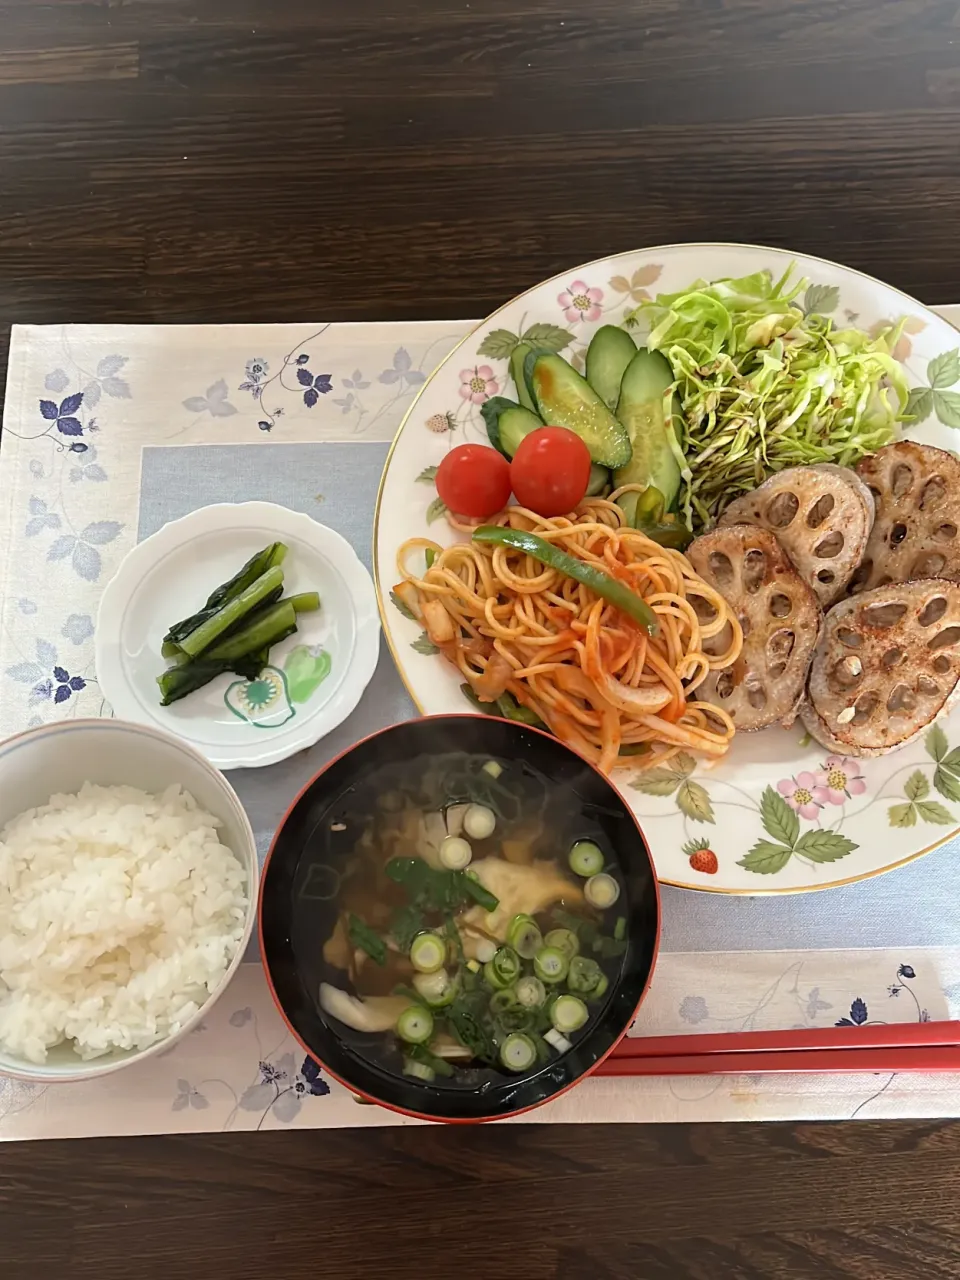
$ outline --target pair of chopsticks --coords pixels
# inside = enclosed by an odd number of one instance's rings
[[[960,1021],[940,1021],[919,1023],[658,1037],[625,1037],[611,1054],[593,1073],[598,1076],[636,1076],[821,1072],[960,1072]]]

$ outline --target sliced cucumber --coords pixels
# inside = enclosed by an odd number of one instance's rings
[[[631,458],[630,438],[626,429],[613,415],[587,381],[578,374],[567,361],[557,355],[540,355],[532,366],[533,387],[540,415],[546,424],[566,427],[581,437],[587,446],[593,462],[611,468],[624,468]]]
[[[505,397],[496,396],[488,399],[481,405],[480,410],[490,442],[495,449],[509,459],[511,455],[507,453],[502,443],[499,424],[501,415],[508,410],[519,407],[515,402]]]
[[[525,363],[527,355],[534,354],[529,344],[521,342],[516,347],[510,357],[510,369],[517,391],[518,398],[521,405],[532,412],[536,412],[537,407],[525,373]]]
[[[481,406],[481,412],[491,444],[510,461],[524,436],[544,425],[540,418],[533,412],[504,397],[492,397]]]
[[[663,410],[663,396],[674,381],[672,370],[666,358],[660,353],[641,348],[634,357],[623,376],[616,415],[629,434],[632,447],[632,456],[628,463],[615,471],[614,487],[632,484],[655,486],[660,492],[669,511],[675,504],[681,485],[680,468],[671,448]]]
[[[596,331],[589,345],[586,356],[586,379],[611,411],[615,411],[619,400],[623,375],[637,353],[636,343],[626,331],[614,325],[604,325]]]
[[[508,458],[513,458],[524,437],[537,429],[542,428],[544,424],[536,414],[521,406],[503,411],[499,423],[501,445]]]
[[[608,469],[593,462],[591,466],[586,495],[592,497],[600,495],[609,488],[611,480]]]

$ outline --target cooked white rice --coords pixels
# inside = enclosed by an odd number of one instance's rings
[[[175,1032],[196,1012],[221,981],[238,949],[248,907],[246,872],[237,857],[217,839],[218,819],[200,809],[192,796],[175,785],[156,796],[128,787],[101,787],[86,783],[77,795],[54,795],[46,805],[20,813],[0,834],[0,1048],[38,1065],[46,1060],[49,1048],[69,1041],[81,1059],[93,1059],[114,1049],[142,1049]]]

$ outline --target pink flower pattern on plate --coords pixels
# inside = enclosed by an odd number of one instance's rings
[[[789,805],[805,820],[815,820],[829,797],[829,791],[820,781],[821,775],[816,775],[808,771],[802,771],[796,776],[781,780],[777,785],[777,789]]]
[[[831,756],[825,761],[822,771],[816,775],[817,784],[826,791],[826,801],[831,804],[842,805],[851,797],[863,794],[868,787],[856,761],[845,757]]]
[[[483,403],[491,397],[498,394],[499,389],[492,367],[487,364],[469,369],[460,370],[460,382],[459,393],[462,398],[478,405]]]
[[[602,310],[603,291],[596,287],[592,287],[582,280],[574,280],[568,289],[558,295],[558,302],[563,310],[566,320],[571,323],[578,323],[584,321],[594,321],[600,318]]]

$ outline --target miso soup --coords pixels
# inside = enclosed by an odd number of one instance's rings
[[[484,755],[446,752],[373,767],[324,813],[305,845],[294,880],[291,942],[303,980],[339,1037],[375,1065],[439,1087],[478,1089],[535,1072],[555,1062],[589,1032],[616,988],[627,946],[627,893],[615,850],[606,843],[598,812],[570,787],[552,783],[530,765]]]

